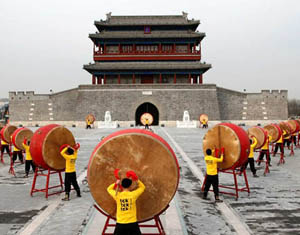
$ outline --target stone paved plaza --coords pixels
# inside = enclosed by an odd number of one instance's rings
[[[253,178],[251,172],[247,170],[251,193],[240,192],[238,201],[230,195],[223,196],[224,203],[217,204],[213,203],[211,192],[211,201],[204,201],[201,197],[200,189],[205,171],[202,149],[202,139],[205,134],[206,129],[185,129],[154,127],[154,132],[162,137],[170,144],[177,156],[180,167],[180,180],[178,190],[169,208],[161,217],[166,233],[171,235],[184,234],[196,235],[201,234],[215,235],[248,234],[300,234],[300,176],[299,172],[300,164],[300,150],[296,149],[294,156],[289,156],[289,150],[286,150],[286,164],[278,166],[279,156],[273,157],[269,175],[263,176],[264,166],[258,168],[259,178]],[[71,200],[67,202],[61,202],[62,195],[55,195],[45,199],[44,193],[35,193],[31,198],[30,193],[33,176],[31,173],[29,178],[24,178],[24,165],[15,165],[16,177],[8,174],[9,166],[9,157],[5,155],[5,165],[0,164],[0,234],[26,234],[43,235],[60,234],[64,235],[91,234],[101,234],[105,217],[95,210],[93,206],[94,201],[84,180],[85,178],[88,161],[93,150],[101,138],[120,129],[96,129],[88,130],[77,128],[69,128],[75,136],[77,142],[81,144],[77,162],[77,175],[82,192],[82,197],[78,199],[73,191],[71,195]],[[233,176],[228,174],[220,173],[219,180],[221,185],[233,185]],[[46,179],[40,178],[37,185],[43,188]],[[239,186],[244,186],[243,176],[238,176]],[[54,184],[58,182],[58,177],[54,175],[50,181]]]

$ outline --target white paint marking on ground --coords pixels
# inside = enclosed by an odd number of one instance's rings
[[[246,235],[251,235],[250,230],[247,225],[243,223],[231,208],[225,203],[219,203],[215,205],[217,206],[217,208],[221,211],[228,223],[231,224],[237,233],[237,234]],[[168,133],[164,128],[160,128],[168,137],[175,147],[179,152],[183,158],[183,159],[189,166],[193,174],[202,182],[203,182],[204,178],[204,174],[200,171],[196,165],[187,155],[175,141]]]
[[[61,202],[61,198],[59,197],[58,197],[53,201],[52,201],[49,203],[47,208],[32,221],[22,230],[17,234],[21,235],[25,235],[32,234],[45,220],[45,219],[49,217],[54,210],[58,207],[60,202]],[[84,179],[87,173],[87,170],[84,171],[84,172],[80,174],[80,175],[77,179],[79,185],[81,185],[82,180]]]

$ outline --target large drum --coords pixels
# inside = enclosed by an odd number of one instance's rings
[[[206,149],[211,149],[225,147],[225,152],[224,159],[222,163],[218,163],[218,168],[222,170],[234,169],[243,165],[247,161],[250,148],[250,143],[249,138],[245,130],[238,126],[230,123],[222,123],[215,126],[209,130],[206,134],[203,139],[203,151],[205,155]]]
[[[11,139],[12,135],[17,128],[16,126],[12,125],[8,125],[4,126],[1,130],[0,135],[1,135],[1,139],[8,143],[11,143]]]
[[[143,113],[140,118],[140,121],[145,127],[146,123],[147,118],[148,120],[148,125],[152,125],[153,121],[153,116],[149,113]]]
[[[13,145],[19,149],[24,150],[25,150],[22,144],[24,141],[24,139],[31,140],[32,135],[33,137],[33,133],[30,129],[24,127],[16,129],[12,135],[12,141]]]
[[[92,114],[88,114],[85,119],[86,123],[90,122],[92,125],[95,121],[96,120],[94,115]]]
[[[288,120],[287,122],[291,127],[291,134],[298,133],[300,129],[300,127],[297,121],[295,120]]]
[[[66,128],[62,126],[55,124],[49,124],[51,125],[44,126],[38,129],[33,135],[31,139],[30,148],[30,152],[34,161],[36,165],[45,169],[63,170],[65,167],[65,159],[61,156],[60,151],[60,147],[65,144],[72,146],[76,145],[75,144],[75,140],[73,134]]]
[[[120,169],[122,173],[120,175],[121,179],[125,177],[125,173],[129,170],[133,170],[146,187],[145,192],[141,195],[137,201],[137,217],[139,222],[148,220],[161,213],[168,205],[172,199],[177,189],[179,181],[179,166],[175,155],[173,151],[166,141],[159,136],[149,131],[138,129],[129,129],[116,132],[103,139],[95,148],[90,158],[88,168],[88,181],[91,193],[94,199],[101,209],[110,216],[115,217],[116,213],[116,203],[112,197],[107,193],[107,187],[116,181],[114,174],[114,169]]]
[[[208,115],[206,114],[201,114],[199,118],[201,124],[202,123],[203,123],[204,120],[207,124],[208,120]]]
[[[253,126],[255,127],[250,127],[247,131],[249,137],[250,139],[253,135],[257,140],[257,143],[255,147],[255,149],[260,149],[265,143],[267,139],[267,132],[262,128],[258,126]]]
[[[271,143],[273,143],[277,142],[280,138],[282,134],[282,131],[280,127],[278,126],[280,125],[274,124],[269,124],[263,127],[272,138]]]
[[[281,127],[282,133],[283,131],[287,132],[283,135],[284,138],[289,137],[292,133],[292,128],[289,123],[285,122],[280,122],[279,125],[280,129]]]

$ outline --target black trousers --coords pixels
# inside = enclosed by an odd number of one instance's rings
[[[9,154],[10,154],[9,149],[9,145],[2,145],[1,148],[1,154],[3,154],[6,149],[6,153]]]
[[[242,168],[241,171],[242,169],[242,171],[247,169],[248,163],[249,163],[251,171],[253,174],[254,176],[256,173],[255,165],[254,160],[254,158],[248,158],[247,162],[245,164]]]
[[[285,147],[286,143],[289,148],[291,142],[290,139],[284,139],[283,144]]]
[[[25,163],[25,171],[26,175],[28,175],[30,170],[30,165],[32,168],[33,172],[35,172],[35,166],[33,162],[33,160],[26,160]]]
[[[283,154],[284,154],[284,150],[283,143],[276,143],[275,147],[274,154],[276,154],[278,150],[278,148],[280,148],[280,152]]]
[[[15,162],[17,158],[17,155],[19,159],[23,164],[23,156],[22,151],[13,151],[13,162]]]
[[[145,129],[149,129],[149,125],[147,123],[145,126]]]
[[[218,179],[218,175],[207,175],[206,180],[205,186],[204,189],[204,196],[206,197],[207,195],[211,185],[213,185],[213,190],[215,195],[216,196],[214,197],[219,196],[219,189],[218,187],[219,183]]]
[[[78,195],[79,193],[80,195],[80,189],[78,185],[76,176],[76,172],[67,173],[66,171],[65,176],[65,192],[69,194],[71,189],[71,184],[72,184]]]
[[[293,144],[296,145],[296,136],[292,135],[291,138],[291,142],[295,143]]]
[[[270,164],[271,161],[270,156],[269,150],[261,150],[259,157],[260,162],[262,160],[263,160],[265,154],[266,156],[266,158],[269,164]]]
[[[87,125],[86,128],[87,129],[91,129],[91,125]]]
[[[141,230],[140,232],[139,226],[137,222],[134,223],[124,224],[117,223],[116,226],[114,233],[114,235],[141,235]]]

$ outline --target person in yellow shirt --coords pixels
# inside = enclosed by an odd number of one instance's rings
[[[149,121],[146,117],[145,124],[145,129],[149,129]]]
[[[250,164],[250,168],[253,175],[253,177],[258,177],[258,175],[256,173],[257,169],[256,171],[254,160],[254,151],[255,147],[257,144],[257,140],[253,135],[250,140],[250,151],[248,157],[248,159],[244,166],[241,168],[241,172],[247,169],[248,163]]]
[[[273,154],[274,157],[277,152],[278,150],[279,147],[280,149],[280,151],[283,156],[284,154],[284,150],[283,141],[283,137],[286,133],[286,132],[284,129],[283,132],[279,139],[276,143],[275,148]]]
[[[121,179],[123,181],[118,180],[107,188],[107,191],[110,195],[116,202],[117,206],[116,219],[116,227],[113,235],[123,235],[127,234],[134,235],[142,235],[137,222],[136,201],[139,197],[145,190],[145,185],[138,179],[134,173],[135,177],[130,177],[138,181],[138,187],[135,191],[130,191],[129,188],[132,183],[132,179],[128,178]],[[120,182],[123,189],[123,192],[118,192],[115,188],[116,185],[120,185]]]
[[[9,144],[5,141],[3,140],[1,140],[1,162],[4,163],[3,157],[5,150],[10,157],[10,155]]]
[[[259,160],[258,164],[259,166],[264,157],[264,155],[266,155],[266,159],[268,163],[269,166],[273,166],[271,165],[271,161],[269,149],[269,145],[272,139],[273,138],[269,135],[267,135],[267,139],[265,143],[262,147],[259,155]]]
[[[221,202],[223,201],[219,199],[219,189],[218,170],[218,165],[217,167],[218,162],[223,162],[224,149],[222,148],[221,154],[220,158],[214,157],[213,155],[213,151],[210,149],[206,149],[206,154],[204,158],[206,165],[206,180],[203,195],[203,199],[207,199],[208,192],[210,188],[211,185],[213,185],[213,189],[215,197],[215,201],[217,202]]]
[[[23,155],[22,151],[15,146],[14,145],[13,150],[12,159],[13,165],[17,159],[17,157],[18,157],[22,165],[23,163],[24,165]]]
[[[25,162],[25,176],[23,177],[28,178],[29,173],[30,169],[30,165],[32,168],[33,172],[35,172],[35,165],[32,159],[31,154],[29,150],[30,141],[28,141],[25,139],[23,144],[22,142],[22,144],[25,150],[26,155]]]
[[[92,124],[90,120],[88,120],[87,123],[86,129],[91,129],[91,124]]]
[[[208,128],[208,123],[207,125],[208,121],[207,120],[203,120],[202,123],[202,128]]]
[[[81,197],[80,189],[77,180],[76,174],[76,170],[75,163],[76,165],[77,154],[79,147],[79,144],[77,144],[78,147],[74,148],[70,147],[72,146],[67,146],[62,149],[61,154],[65,159],[66,160],[65,175],[65,197],[61,200],[68,201],[70,200],[70,196],[71,184],[72,184],[77,193],[77,197]]]

